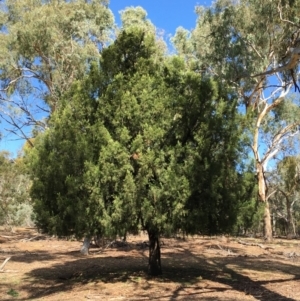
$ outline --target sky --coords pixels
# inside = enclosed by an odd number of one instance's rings
[[[181,26],[189,30],[193,29],[195,26],[197,17],[195,13],[195,6],[198,5],[208,6],[211,4],[211,0],[177,0],[173,1],[167,0],[110,0],[110,8],[114,14],[116,23],[120,26],[120,17],[119,12],[127,7],[134,6],[140,6],[146,10],[148,14],[148,17],[158,30],[159,32],[163,31],[166,38],[168,38],[174,34],[177,27]],[[8,150],[14,158],[17,156],[18,152],[22,147],[25,141],[19,139],[15,136],[4,131],[5,124],[2,122],[0,125],[0,131],[3,135],[0,141],[0,150]]]
[[[177,27],[182,26],[189,30],[195,27],[196,20],[195,7],[197,5],[209,6],[212,2],[209,0],[204,0],[200,1],[194,0],[177,0],[173,1],[167,0],[110,0],[110,7],[114,14],[116,19],[116,23],[120,24],[119,14],[118,13],[119,11],[131,6],[140,6],[146,10],[148,14],[148,17],[152,22],[158,29],[162,29],[168,34],[174,34]]]

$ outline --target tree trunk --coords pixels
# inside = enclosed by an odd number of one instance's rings
[[[296,235],[295,231],[295,227],[293,219],[292,208],[291,203],[288,197],[286,198],[287,216],[287,236],[290,237],[294,236]]]
[[[258,186],[258,190],[260,201],[264,203],[265,204],[264,213],[264,237],[266,241],[272,241],[273,236],[272,235],[272,229],[271,216],[270,212],[269,203],[266,196],[267,192],[266,182],[265,180],[263,166],[261,162],[257,162],[257,166]]]
[[[89,254],[89,250],[91,238],[89,237],[85,237],[83,243],[82,247],[81,247],[80,251],[83,255],[87,255]]]
[[[272,241],[273,236],[272,235],[272,230],[271,217],[270,213],[269,204],[268,200],[265,200],[264,217],[264,237],[266,241]]]
[[[148,232],[149,242],[149,260],[148,271],[150,275],[155,276],[160,275],[162,274],[161,261],[160,245],[158,232],[154,231],[146,231]]]
[[[286,203],[287,216],[286,221],[286,234],[288,238],[290,238],[296,235],[295,225],[293,219],[292,207],[292,203],[288,194],[281,190],[280,191],[283,195],[285,197]]]
[[[104,237],[103,237],[99,234],[98,234],[94,236],[94,241],[95,245],[99,248],[104,246]]]
[[[273,212],[272,216],[272,220],[271,218],[272,224],[272,231],[273,237],[275,235],[276,236],[277,235],[276,228],[276,220],[277,222],[276,217]]]

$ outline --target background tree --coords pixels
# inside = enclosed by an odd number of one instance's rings
[[[272,180],[273,192],[271,199],[274,210],[273,218],[276,220],[274,222],[279,225],[283,225],[285,234],[289,236],[296,236],[296,228],[294,220],[295,215],[294,214],[295,203],[298,202],[299,196],[299,158],[294,156],[286,156],[283,160],[279,161],[276,168],[273,173],[274,173]]]
[[[127,29],[134,26],[140,28],[140,29],[145,31],[149,31],[153,34],[155,34],[155,30],[156,30],[154,25],[147,17],[147,13],[142,7],[138,6],[136,7],[127,7],[123,10],[121,12],[122,29]]]
[[[245,113],[245,130],[251,137],[250,146],[254,155],[258,182],[258,192],[260,200],[265,205],[264,222],[264,235],[267,240],[271,240],[272,236],[271,222],[265,173],[269,162],[273,157],[286,147],[286,142],[297,133],[299,121],[294,114],[287,119],[280,117],[274,129],[269,122],[275,114],[276,107],[286,100],[293,85],[297,91],[298,55],[298,40],[300,33],[297,12],[300,5],[300,1],[238,1],[219,0],[209,9],[198,7],[198,18],[196,27],[191,34],[180,28],[173,40],[181,55],[188,57],[198,71],[215,77],[219,81],[228,83],[236,92],[240,101],[240,111]]]
[[[6,122],[5,126],[8,131],[30,142],[32,127],[37,131],[44,130],[47,126],[47,118],[57,108],[59,99],[65,91],[69,89],[73,81],[83,76],[87,71],[90,60],[99,59],[99,53],[110,39],[113,22],[113,16],[107,5],[107,1],[94,1],[74,0],[70,1],[56,0],[50,1],[32,0],[6,0],[1,2],[0,15],[0,36],[0,78],[1,84],[0,97],[1,101],[0,114]]]
[[[242,196],[238,205],[239,206],[237,220],[236,225],[235,223],[234,233],[238,235],[251,235],[261,232],[261,222],[263,215],[263,208],[262,203],[258,201],[257,194],[257,183],[255,173],[251,162],[249,162],[247,168],[245,167],[243,172],[240,176],[242,180],[243,185],[240,186]]]
[[[30,182],[28,176],[27,176],[21,159],[17,159],[13,160],[9,158],[9,153],[5,152],[1,152],[0,155],[0,224],[11,228],[14,226],[27,225],[27,226],[32,224],[31,217],[32,219],[32,209],[29,194]]]

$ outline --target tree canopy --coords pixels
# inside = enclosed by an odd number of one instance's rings
[[[31,152],[30,167],[33,176],[32,197],[34,201],[38,226],[48,232],[63,235],[91,236],[95,234],[106,235],[121,235],[128,231],[144,230],[148,232],[150,243],[149,269],[151,274],[161,273],[159,250],[159,236],[172,234],[179,230],[194,233],[202,232],[212,234],[231,230],[236,218],[239,190],[235,189],[241,182],[236,168],[238,161],[239,130],[236,124],[237,113],[236,100],[227,89],[211,79],[203,77],[188,68],[183,60],[177,57],[164,58],[152,34],[134,27],[121,31],[115,42],[103,51],[99,64],[93,63],[89,74],[81,81],[76,82],[61,101],[61,107],[51,117],[48,130],[38,137],[35,148]]]
[[[162,273],[159,238],[163,235],[172,235],[179,231],[190,234],[209,234],[228,233],[236,229],[247,231],[260,217],[264,208],[264,235],[267,240],[272,240],[271,210],[277,210],[275,206],[285,195],[288,219],[293,225],[293,205],[297,191],[286,184],[297,174],[295,167],[281,158],[296,158],[299,127],[299,95],[292,91],[299,92],[300,28],[298,15],[300,1],[216,0],[211,7],[196,7],[198,16],[195,28],[190,32],[180,26],[172,40],[175,50],[175,54],[168,49],[168,45],[156,31],[156,27],[147,17],[147,13],[142,7],[129,7],[121,12],[121,27],[114,25],[114,19],[107,0],[11,1],[1,1],[0,26],[0,83],[0,113],[9,131],[27,140],[24,149],[28,171],[31,177],[31,195],[38,227],[45,232],[61,236],[73,235],[89,241],[92,236],[114,237],[145,230],[149,237],[149,271],[153,276]],[[6,175],[7,158],[3,161],[4,170]],[[280,159],[282,164],[275,164],[275,159]],[[274,165],[277,172],[269,172]]]
[[[27,226],[32,225],[31,217],[32,213],[32,209],[29,195],[30,183],[29,177],[26,173],[22,158],[13,160],[9,158],[9,153],[5,152],[0,152],[0,226],[4,225],[6,227],[11,227],[23,225]]]
[[[86,74],[90,60],[98,59],[102,49],[110,40],[114,18],[107,6],[107,0],[95,1],[73,0],[69,1],[13,0],[1,1],[0,28],[1,39],[0,44],[0,79],[1,83],[0,92],[1,105],[0,109],[1,115],[7,124],[7,130],[30,142],[32,126],[38,131],[44,130],[47,126],[47,118],[57,108],[59,99],[75,80],[81,78]]]
[[[217,81],[227,83],[235,91],[238,98],[240,112],[244,112],[244,117],[245,132],[248,136],[248,146],[251,150],[255,159],[254,163],[257,175],[259,199],[265,204],[264,230],[266,239],[271,240],[272,236],[271,218],[268,201],[269,196],[266,180],[266,173],[270,160],[284,151],[290,144],[291,138],[298,133],[299,119],[293,119],[294,114],[277,115],[281,110],[277,107],[284,107],[290,112],[298,112],[299,105],[297,100],[289,101],[293,85],[298,92],[299,56],[300,51],[299,46],[300,31],[297,11],[300,5],[299,1],[272,1],[244,0],[238,1],[218,0],[210,8],[197,7],[198,17],[197,24],[194,30],[190,33],[182,28],[178,29],[173,41],[180,55],[190,62],[200,73],[215,77]]]

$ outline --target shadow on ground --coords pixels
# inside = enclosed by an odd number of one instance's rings
[[[44,298],[56,293],[70,291],[75,287],[92,283],[96,284],[125,283],[133,285],[136,291],[143,291],[139,296],[134,296],[131,300],[182,300],[182,294],[189,290],[186,300],[234,300],[224,297],[203,297],[203,294],[211,292],[220,293],[231,290],[251,296],[257,300],[266,301],[296,301],[266,288],[266,284],[275,283],[281,284],[292,279],[299,280],[300,270],[299,266],[281,262],[258,258],[216,256],[207,258],[203,255],[195,255],[187,248],[181,248],[175,252],[170,251],[162,254],[163,276],[152,278],[147,275],[147,249],[136,250],[138,256],[131,256],[124,250],[115,253],[111,257],[109,249],[99,257],[94,252],[94,256],[82,257],[76,252],[56,253],[54,257],[46,252],[40,253],[34,258],[24,254],[14,256],[14,261],[27,262],[34,260],[50,260],[59,255],[69,258],[62,263],[35,269],[25,275],[25,286],[21,289],[29,293],[29,299]],[[254,280],[244,274],[245,269],[260,272],[281,272],[289,277],[273,280]],[[164,289],[163,293],[153,294],[153,287],[158,287],[166,283],[170,283],[174,289]],[[203,285],[209,281],[209,286]]]

